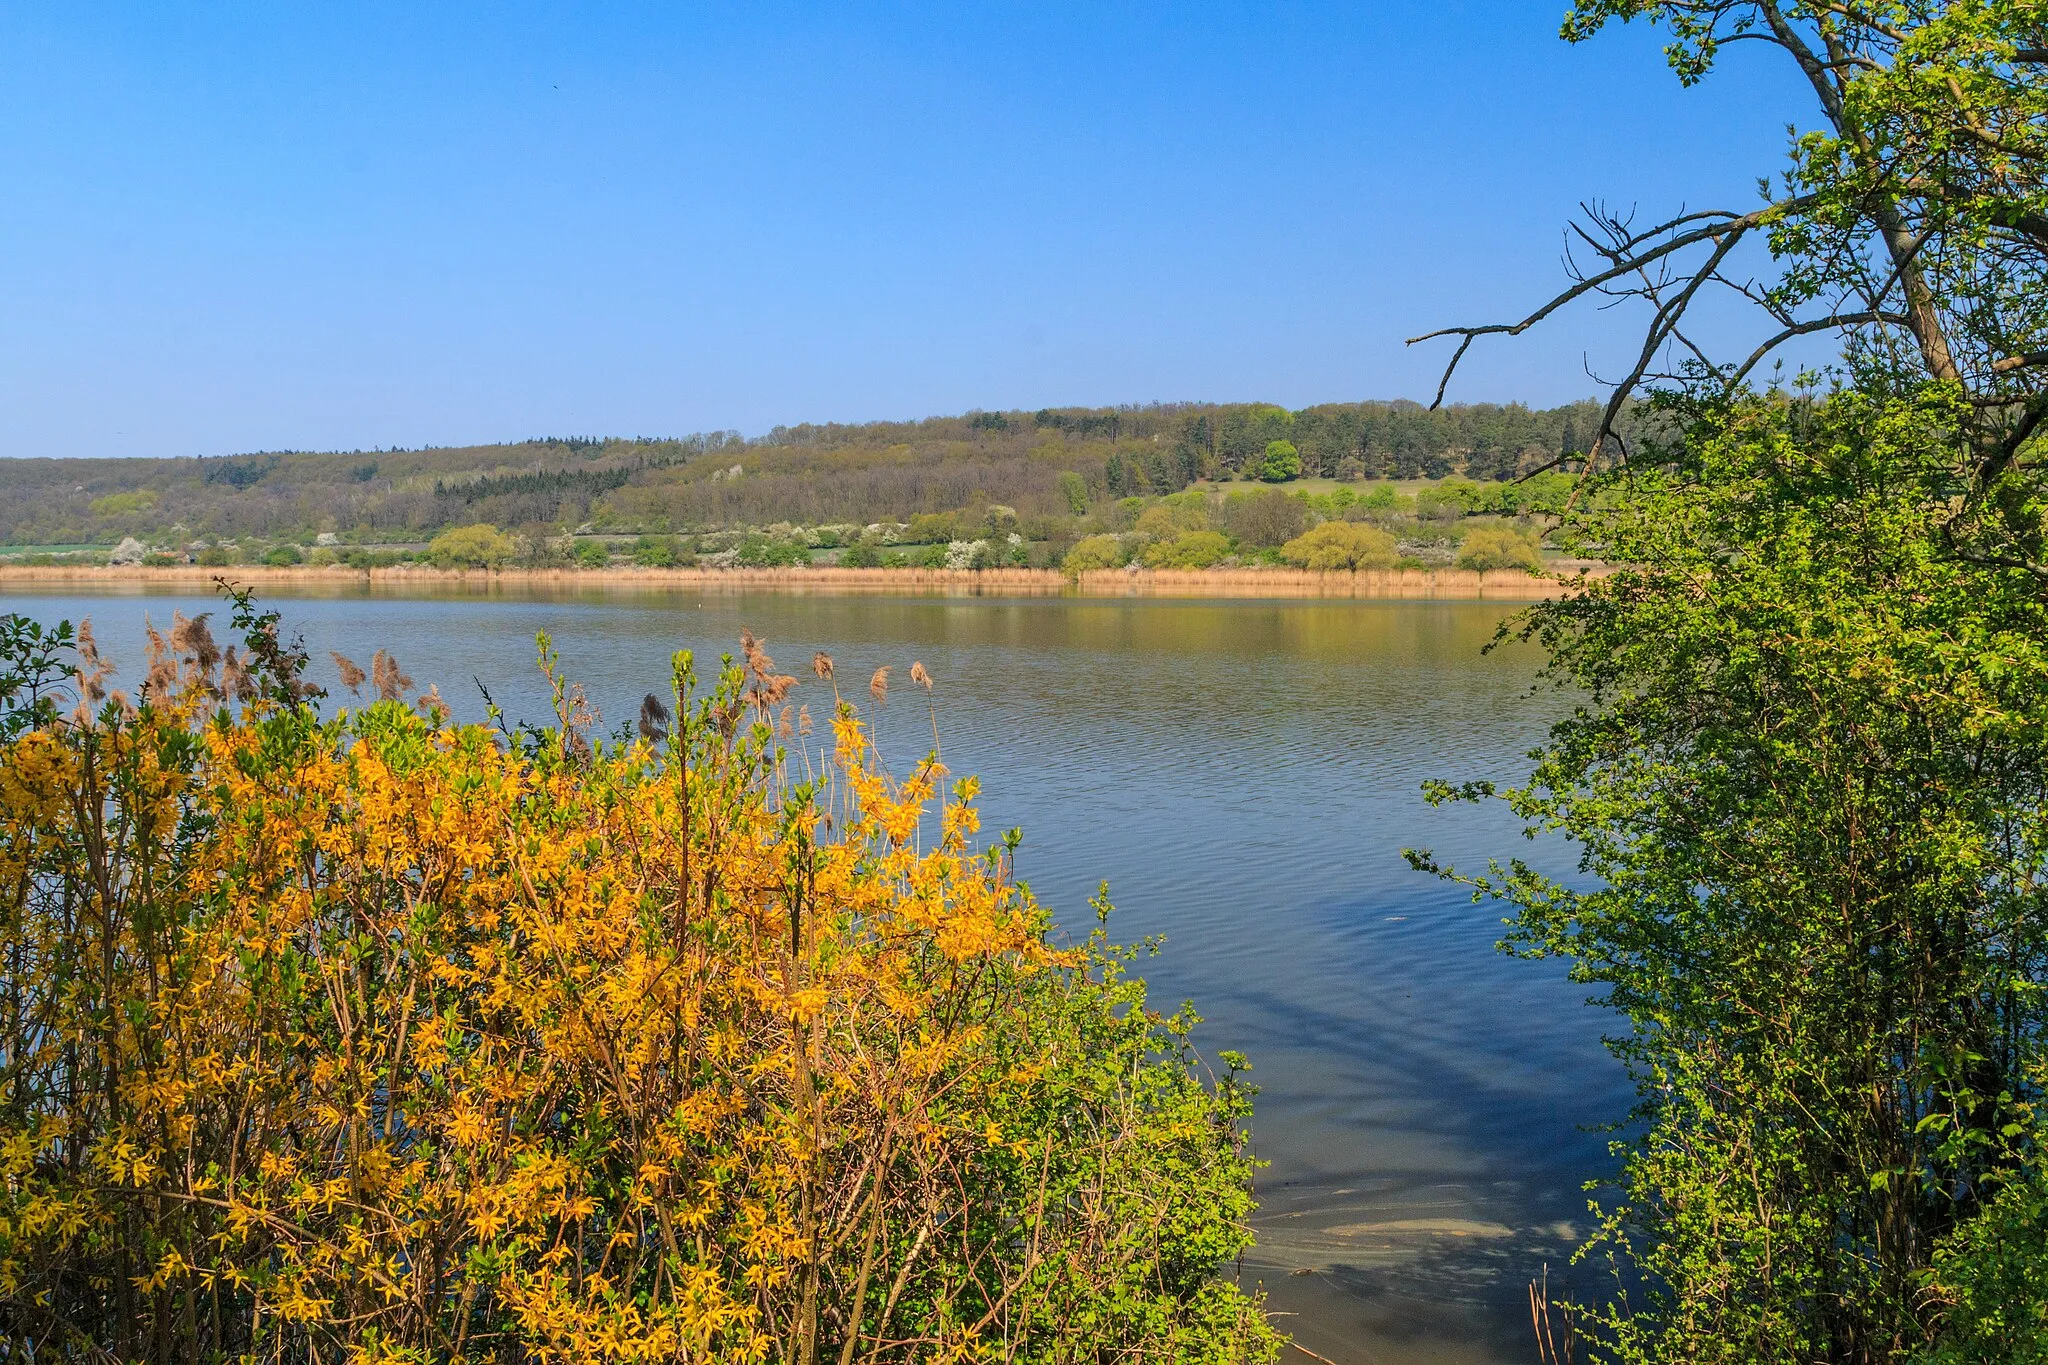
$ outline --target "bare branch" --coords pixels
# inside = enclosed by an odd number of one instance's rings
[[[1688,247],[1710,242],[1717,244],[1705,273],[1711,274],[1735,243],[1752,230],[1775,217],[1807,207],[1815,201],[1809,195],[1777,201],[1745,215],[1721,211],[1694,212],[1671,219],[1641,233],[1632,234],[1616,218],[1603,220],[1616,229],[1617,244],[1611,251],[1574,224],[1583,237],[1614,264],[1603,271],[1583,277],[1518,322],[1442,328],[1408,339],[1407,346],[1447,336],[1460,337],[1460,344],[1442,374],[1431,408],[1439,408],[1455,371],[1474,340],[1487,335],[1518,336],[1569,303],[1629,275],[1646,273],[1651,266]],[[1681,232],[1670,231],[1684,223],[1705,223]],[[1680,296],[1689,301],[1702,277]]]
[[[1757,347],[1751,354],[1728,378],[1731,385],[1738,383],[1775,349],[1796,337],[1830,330],[1840,327],[1880,323],[1907,326],[1910,321],[1902,314],[1874,311],[1838,314],[1789,325]]]

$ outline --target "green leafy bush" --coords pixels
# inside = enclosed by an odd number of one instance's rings
[[[441,567],[468,568],[500,568],[517,554],[517,544],[512,538],[488,523],[477,523],[472,525],[450,529],[435,537],[429,544],[427,554],[430,561]]]
[[[852,568],[871,568],[880,567],[882,563],[882,555],[876,547],[863,541],[846,548],[839,557],[838,564],[843,567]]]
[[[1426,519],[1455,520],[1469,514],[1495,509],[1496,488],[1488,488],[1468,480],[1457,478],[1448,478],[1419,490],[1415,498],[1416,514]]]
[[[1463,537],[1456,558],[1457,567],[1470,570],[1493,571],[1515,568],[1537,573],[1543,567],[1540,545],[1535,535],[1503,526],[1473,528]]]
[[[1287,542],[1281,549],[1281,556],[1289,563],[1314,571],[1353,571],[1363,569],[1386,569],[1394,567],[1399,556],[1396,541],[1392,535],[1375,527],[1357,523],[1334,521],[1324,523]]]
[[[1070,576],[1101,569],[1119,567],[1127,560],[1126,552],[1120,540],[1116,536],[1098,535],[1081,539],[1068,551],[1062,563],[1062,570]]]
[[[799,567],[811,564],[809,548],[804,544],[761,536],[749,536],[736,548],[735,563],[742,567],[756,568],[771,567]]]
[[[913,514],[908,524],[907,539],[914,543],[948,543],[960,537],[961,519],[951,512]]]
[[[1233,549],[1227,537],[1214,530],[1187,531],[1169,540],[1156,541],[1146,546],[1141,557],[1146,567],[1172,569],[1205,568],[1213,566],[1231,555]]]
[[[680,543],[674,536],[641,535],[635,542],[632,553],[633,562],[638,566],[662,568],[674,567],[682,560],[683,553]]]
[[[269,566],[279,567],[299,565],[303,562],[303,556],[297,547],[289,544],[281,544],[270,549],[262,557],[262,563]]]

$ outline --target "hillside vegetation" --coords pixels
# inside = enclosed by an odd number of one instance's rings
[[[686,535],[779,527],[910,525],[920,516],[984,521],[993,506],[1028,524],[1026,539],[1042,540],[1107,502],[1172,494],[1198,481],[1505,479],[1536,468],[1590,441],[1598,411],[1591,403],[1539,411],[1515,405],[1469,405],[1430,411],[1410,402],[1328,404],[1293,412],[1266,404],[1187,404],[966,414],[915,421],[780,427],[754,440],[729,431],[671,439],[544,439],[505,444],[401,451],[267,452],[220,458],[16,460],[0,488],[0,546],[47,549],[110,547],[129,537],[158,550],[234,546],[257,556],[276,546],[423,544],[449,528],[486,524],[509,531],[533,553],[564,534]]]

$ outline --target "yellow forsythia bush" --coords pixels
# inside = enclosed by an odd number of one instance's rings
[[[936,753],[899,782],[879,769],[857,710],[831,695],[829,730],[812,750],[759,641],[697,698],[689,655],[677,655],[670,706],[650,696],[638,734],[598,739],[576,689],[556,678],[557,724],[518,732],[455,724],[380,655],[367,704],[323,716],[272,616],[235,599],[240,649],[218,650],[201,617],[159,640],[139,696],[109,694],[92,639],[0,617],[0,1329],[10,1356],[135,1361],[918,1361],[1270,1361],[1279,1342],[1253,1299],[1217,1273],[1249,1245],[1248,1093],[1234,1065],[1210,1082],[1187,1046],[1191,1017],[1158,1015],[1102,933],[1065,948],[1008,863],[1014,841],[977,853],[973,781],[944,792]]]

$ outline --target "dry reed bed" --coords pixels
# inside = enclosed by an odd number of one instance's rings
[[[657,568],[452,570],[410,565],[363,570],[340,566],[237,566],[230,568],[0,565],[0,589],[36,587],[207,590],[222,576],[261,592],[369,587],[394,591],[443,590],[501,593],[590,590],[660,592],[683,590],[726,592],[921,593],[956,595],[1410,599],[1523,601],[1545,599],[1570,590],[1570,580],[1534,577],[1520,571],[1400,570],[1322,573],[1275,566],[1199,570],[1103,570],[1084,573],[1077,582],[1051,569],[952,570],[915,568],[855,569],[834,567],[731,569]]]

